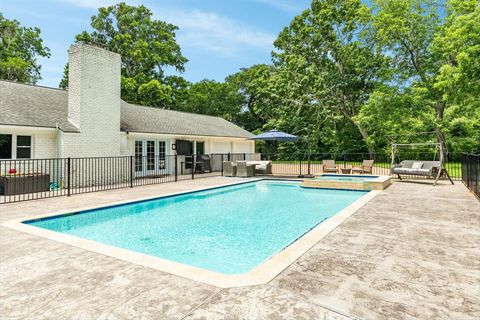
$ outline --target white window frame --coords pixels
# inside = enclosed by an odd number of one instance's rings
[[[32,134],[22,134],[2,133],[0,131],[0,134],[5,135],[11,135],[12,137],[12,144],[11,148],[12,148],[11,152],[12,158],[10,159],[0,159],[1,160],[22,160],[35,159],[34,154],[35,136]],[[30,156],[30,158],[17,158],[17,137],[20,136],[27,136],[31,137]]]
[[[135,149],[136,141],[142,141],[142,170],[137,172],[137,166],[135,166],[135,170],[136,176],[140,176],[147,175],[153,173],[157,173],[161,171],[168,170],[166,162],[163,166],[160,163],[160,143],[163,142],[165,146],[165,161],[167,161],[168,153],[171,143],[168,139],[146,138],[139,138],[134,140],[134,153],[136,157]],[[148,171],[147,162],[147,141],[154,141],[154,168]]]

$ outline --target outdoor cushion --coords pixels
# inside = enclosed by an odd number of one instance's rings
[[[423,162],[414,162],[411,167],[411,169],[421,169],[423,165]]]
[[[267,170],[267,164],[258,164],[257,166],[256,164],[256,168],[257,170],[261,170],[263,171]]]
[[[425,175],[429,175],[430,171],[429,169],[418,169],[408,168],[404,168],[398,167],[400,168],[394,168],[392,171],[397,174],[410,174]]]

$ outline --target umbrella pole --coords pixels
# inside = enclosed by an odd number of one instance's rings
[[[310,136],[310,131],[311,130],[307,129],[307,136],[308,154],[308,170],[307,172],[308,176],[311,176],[311,162],[310,164],[311,157],[311,153]]]
[[[314,175],[312,175],[311,170],[311,152],[310,133],[310,129],[308,128],[302,130],[305,130],[307,133],[307,144],[308,148],[307,159],[307,174],[305,175],[300,175],[297,177],[302,178],[314,178]]]

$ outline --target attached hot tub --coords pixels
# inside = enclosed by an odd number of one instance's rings
[[[307,188],[341,189],[346,190],[385,190],[391,183],[391,176],[375,175],[356,175],[334,174],[323,174],[315,178],[304,180],[301,186]]]

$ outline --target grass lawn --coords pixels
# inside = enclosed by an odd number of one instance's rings
[[[444,165],[452,179],[460,179],[462,175],[462,164],[459,162],[449,162]],[[361,164],[361,161],[346,161],[340,160],[336,163],[341,167],[346,166],[357,166]],[[276,160],[271,162],[274,164],[280,165],[287,164],[294,165],[298,165],[299,161],[297,160]],[[377,168],[388,169],[392,166],[390,162],[375,162],[373,166]],[[321,165],[323,161],[319,160],[310,160],[311,165]],[[307,162],[306,160],[301,162],[303,167]]]

